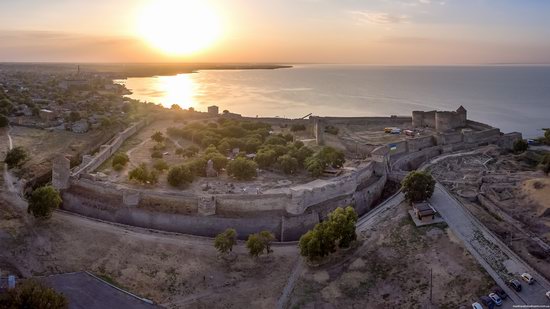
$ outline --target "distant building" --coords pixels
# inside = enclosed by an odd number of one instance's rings
[[[39,115],[42,120],[47,121],[51,121],[55,119],[56,117],[55,113],[53,111],[46,109],[42,109],[39,111]]]
[[[69,79],[60,82],[59,87],[65,90],[88,90],[90,87],[88,80],[80,79]]]
[[[208,114],[214,115],[218,115],[219,113],[219,107],[214,105],[213,106],[209,106],[208,109]]]

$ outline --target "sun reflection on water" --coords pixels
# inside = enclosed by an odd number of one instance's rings
[[[157,77],[155,82],[156,84],[153,89],[156,89],[161,92],[159,97],[155,98],[165,107],[169,107],[175,104],[185,109],[192,107],[196,107],[198,103],[195,99],[195,96],[199,88],[191,76],[193,74],[181,74],[174,76],[161,76]]]

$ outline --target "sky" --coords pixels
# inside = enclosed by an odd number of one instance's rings
[[[174,25],[168,29],[159,28],[166,41],[175,42],[198,37],[211,26],[200,20],[191,25],[193,6],[166,9],[167,18],[158,18],[144,22],[143,12],[160,0],[0,0],[0,61],[45,62],[219,62],[246,63],[346,63],[390,65],[450,65],[506,63],[550,63],[550,1],[542,0],[201,0],[201,9],[207,8],[217,17],[218,36],[209,45],[191,53],[181,54],[168,53],[146,39],[138,29],[147,23]],[[191,3],[198,0],[178,0]]]

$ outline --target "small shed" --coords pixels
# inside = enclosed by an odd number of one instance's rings
[[[413,209],[416,216],[419,220],[423,220],[425,218],[432,220],[435,218],[436,211],[430,204],[426,202],[421,202],[423,203],[414,203],[413,205]]]

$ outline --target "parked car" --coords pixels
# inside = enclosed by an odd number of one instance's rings
[[[508,282],[509,286],[513,288],[518,292],[520,292],[522,289],[521,283],[518,280],[514,279],[513,279]]]
[[[495,287],[493,290],[494,293],[498,295],[501,299],[505,300],[508,296],[505,291],[501,288],[499,287]]]
[[[490,297],[491,299],[497,306],[501,306],[502,304],[502,299],[495,293],[490,293],[489,295],[489,299]]]
[[[522,275],[521,273],[521,278],[525,281],[530,285],[534,283],[534,279],[531,275],[527,273],[523,273]]]
[[[495,304],[491,298],[487,296],[481,296],[480,299],[482,303],[490,309],[494,308]]]
[[[472,308],[475,309],[483,309],[482,305],[480,303],[476,302],[472,304]]]

